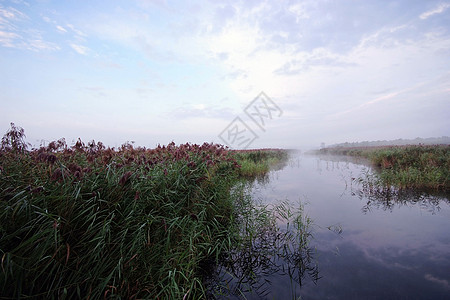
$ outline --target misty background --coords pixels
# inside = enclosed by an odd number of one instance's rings
[[[69,144],[79,138],[86,142],[93,139],[111,146],[118,146],[127,141],[135,141],[136,145],[150,147],[171,142],[180,143],[222,142],[218,136],[236,117],[240,117],[259,136],[250,147],[304,148],[346,142],[405,139],[450,136],[450,1],[226,1],[174,1],[152,0],[114,1],[12,1],[0,1],[0,133],[5,134],[11,121],[24,128],[29,142],[35,145],[64,137]],[[282,115],[267,122],[263,132],[246,115],[243,110],[263,91],[282,111]]]

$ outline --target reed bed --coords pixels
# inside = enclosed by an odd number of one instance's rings
[[[392,185],[401,189],[428,189],[450,191],[450,145],[434,145],[430,146],[420,145],[411,145],[409,146],[362,147],[360,148],[346,148],[342,147],[334,148],[325,148],[318,151],[321,154],[330,154],[347,155],[367,158],[376,166],[380,169],[380,173],[376,179],[376,183],[388,186]]]
[[[232,151],[234,156],[239,163],[240,167],[239,174],[244,177],[249,177],[260,176],[266,174],[269,170],[287,162],[289,154],[286,150],[278,149],[259,149],[255,150],[236,150]]]
[[[240,164],[248,159],[219,145],[206,143],[202,145],[191,144],[159,146],[155,149],[135,148],[127,143],[116,149],[107,148],[100,142],[83,143],[80,139],[70,148],[62,138],[38,149],[28,150],[23,129],[13,125],[3,138],[0,150],[0,294],[2,299],[17,298],[84,298],[88,299],[111,298],[195,299],[205,297],[204,274],[208,269],[208,262],[215,261],[241,239],[234,221],[237,215],[232,188],[242,173]],[[256,157],[262,161],[265,154],[257,153]]]

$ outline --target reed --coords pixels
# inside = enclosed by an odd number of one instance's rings
[[[249,177],[260,176],[268,173],[271,169],[276,167],[287,162],[289,155],[288,151],[280,149],[260,149],[256,150],[236,150],[232,151],[234,157],[240,165],[239,174],[244,177]]]
[[[79,140],[71,147],[62,139],[39,148],[28,150],[23,129],[13,125],[4,137],[0,149],[0,294],[5,298],[116,298],[195,299],[205,297],[204,275],[209,261],[217,262],[220,256],[241,240],[234,224],[237,213],[233,194],[237,191],[233,188],[241,174],[238,155],[217,144],[190,144],[159,146],[155,149],[137,148],[127,143],[117,149],[105,147],[102,143],[92,141],[86,144]]]
[[[332,154],[349,155],[359,157],[364,157],[370,160],[373,164],[379,168],[378,183],[388,186],[392,185],[402,189],[427,189],[442,190],[446,191],[450,190],[450,145],[435,145],[431,146],[417,145],[411,145],[409,146],[395,146],[377,147],[355,148],[327,148],[319,150],[319,154]]]

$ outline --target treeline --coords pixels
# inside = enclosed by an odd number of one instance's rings
[[[348,142],[330,145],[331,148],[336,147],[343,147],[347,148],[358,147],[368,147],[387,146],[391,146],[414,145],[450,145],[450,137],[446,136],[441,137],[421,138],[417,137],[416,139],[407,139],[385,140],[372,141],[352,142]]]

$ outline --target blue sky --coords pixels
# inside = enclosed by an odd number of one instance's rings
[[[85,141],[100,140],[111,146],[118,146],[127,141],[148,147],[171,142],[184,143],[222,142],[219,136],[237,116],[258,136],[251,147],[299,147],[350,141],[377,140],[450,135],[450,1],[428,1],[190,1],[139,0],[125,1],[4,1],[0,1],[0,132],[7,132],[10,121],[24,128],[31,143],[35,145],[64,137],[70,143],[80,137]],[[263,91],[283,111],[281,115],[267,120],[262,130],[243,111]]]

